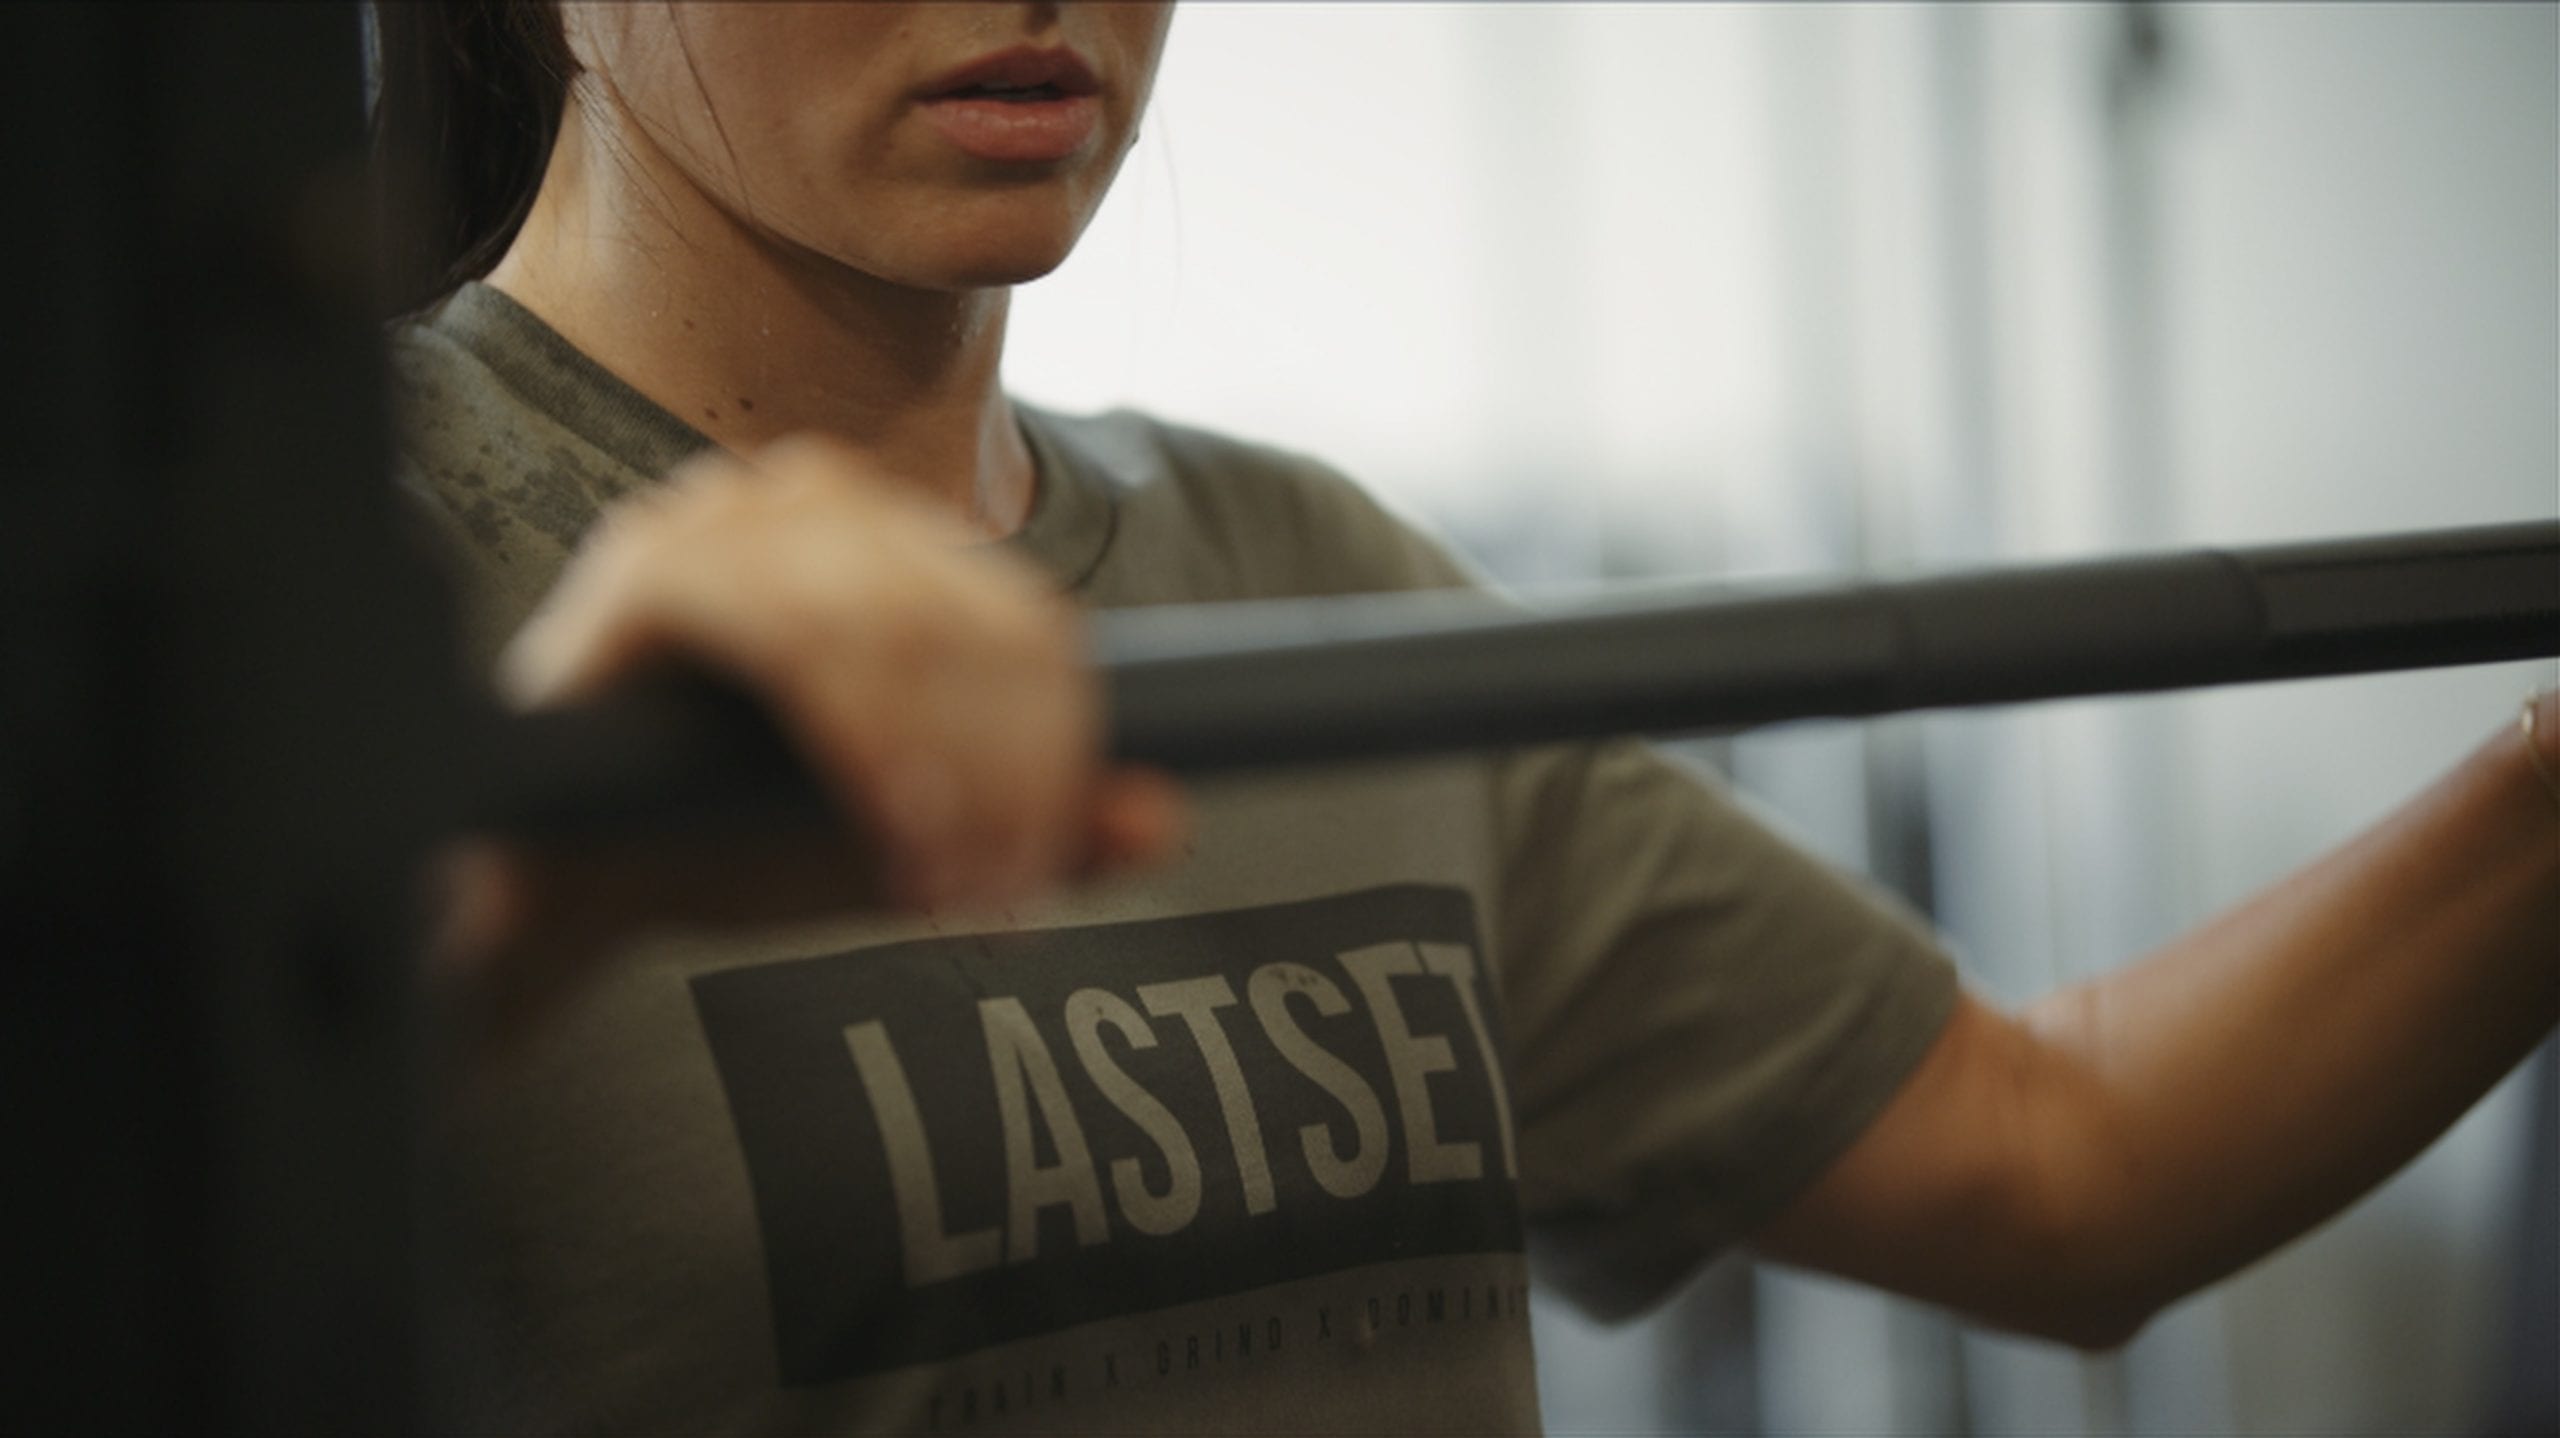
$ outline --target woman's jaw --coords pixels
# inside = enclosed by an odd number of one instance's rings
[[[1166,26],[1166,6],[712,4],[651,7],[617,1],[566,10],[572,52],[581,68],[548,173],[527,222],[490,280],[627,383],[724,446],[743,453],[784,434],[819,430],[856,446],[993,534],[1020,522],[1032,495],[1032,469],[999,384],[1009,287],[1062,263],[1097,207],[1134,133]],[[936,105],[1045,104],[1056,98],[1091,104],[1090,134],[1074,112],[992,117],[1033,133],[989,142]],[[1010,87],[1042,92],[1022,101],[985,93]]]
[[[927,290],[961,290],[1022,283],[1062,264],[1095,212],[1135,136],[1169,17],[1167,5],[724,4],[569,6],[568,39],[583,69],[572,103],[587,105],[603,163],[641,172],[623,177],[646,198],[688,189],[708,201],[711,215],[673,216],[679,241],[705,221],[728,224],[881,282]]]

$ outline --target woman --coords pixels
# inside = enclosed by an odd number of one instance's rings
[[[1523,1301],[1530,1233],[1546,1280],[1605,1314],[1636,1309],[1733,1242],[2084,1345],[2119,1343],[2153,1310],[2315,1224],[2416,1152],[2526,1052],[2558,1015],[2560,709],[2544,698],[2539,754],[2512,728],[2356,843],[2158,955],[2012,1017],[1962,993],[1936,946],[1900,910],[1813,864],[1639,745],[1553,751],[1229,785],[1189,795],[1096,758],[1093,684],[1075,661],[1075,607],[1463,584],[1460,567],[1315,464],[1129,415],[1074,421],[1011,405],[998,384],[1007,287],[1063,260],[1135,132],[1168,18],[1162,5],[607,5],[386,9],[386,140],[428,99],[464,203],[425,256],[442,274],[394,342],[412,414],[411,481],[451,536],[481,643],[523,703],[559,702],[672,660],[728,671],[771,703],[864,836],[847,850],[633,856],[584,865],[483,849],[460,863],[451,963],[467,991],[512,1028],[457,1106],[466,1421],[489,1428],[1495,1431],[1535,1426]],[[853,916],[633,939],[645,923],[847,911]],[[1151,859],[1150,874],[1056,888]]]

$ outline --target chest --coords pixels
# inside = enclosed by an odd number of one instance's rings
[[[1494,849],[1478,770],[1454,764],[1205,790],[1189,857],[1151,880],[1076,897],[1044,912],[666,945],[617,971],[469,1123],[473,1287],[508,1327],[534,1336],[549,1374],[610,1372],[609,1344],[686,1353],[682,1375],[648,1374],[649,1407],[714,1415],[743,1395],[892,1394],[927,1390],[988,1357],[1067,1381],[1064,1354],[1167,1314],[1220,1315],[1248,1293],[1267,1348],[1272,1295],[1340,1287],[1344,1274],[1498,1257],[1494,1283],[1511,1276],[1521,1243],[1495,935],[1487,929]],[[1339,1315],[1319,1303],[1294,1326],[1330,1335]],[[1470,1318],[1487,1307],[1470,1276],[1453,1286]],[[513,1386],[541,1389],[512,1357]]]

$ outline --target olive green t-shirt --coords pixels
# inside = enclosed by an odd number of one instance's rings
[[[1951,965],[1905,910],[1789,847],[1708,780],[1634,742],[1277,775],[1200,785],[1189,852],[1171,869],[1015,911],[667,937],[628,955],[465,1104],[454,1125],[462,1423],[482,1431],[1360,1433],[1535,1431],[1538,1421],[1525,1303],[1530,1271],[1602,1316],[1635,1312],[1785,1205],[1867,1125],[1941,1031],[1957,991]],[[1463,569],[1336,474],[1303,458],[1123,413],[1074,419],[1025,409],[1039,490],[1017,547],[1092,607],[1451,587]],[[449,536],[481,661],[527,616],[598,513],[709,443],[494,290],[472,285],[394,337],[408,430],[405,477]]]

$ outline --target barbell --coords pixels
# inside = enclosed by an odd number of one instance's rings
[[[1881,581],[1644,591],[1543,611],[1473,590],[1169,607],[1097,614],[1091,641],[1106,692],[1111,754],[1188,774],[1406,756],[1622,735],[1722,731],[1786,721],[2509,660],[2560,654],[2560,522],[2539,521],[2240,549],[2179,551]],[[592,705],[493,720],[482,745],[487,780],[469,814],[472,827],[530,838],[683,833],[724,827],[829,824],[835,815],[771,721],[744,695],[697,677],[639,685]]]

